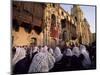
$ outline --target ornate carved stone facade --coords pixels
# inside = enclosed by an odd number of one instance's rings
[[[89,38],[91,33],[90,32],[89,25],[87,21],[83,18],[83,13],[80,8],[79,6],[73,6],[72,10],[72,14],[71,15],[62,8],[59,4],[47,3],[43,3],[27,2],[13,1],[13,29],[12,27],[13,44],[14,46],[19,45],[28,45],[33,42],[36,43],[38,44],[36,45],[56,45],[60,43],[61,42],[67,42],[71,40],[75,40],[77,38],[79,40],[81,35],[82,39],[82,43],[86,44],[90,43],[90,39]],[[84,29],[85,31],[85,32],[83,31]],[[84,39],[83,37],[84,35]]]
[[[47,4],[47,7],[45,9],[45,22],[47,30],[46,28],[45,33],[48,35],[45,37],[47,41],[47,43],[45,44],[50,45],[54,45],[55,43],[58,44],[61,42],[66,42],[70,40],[75,39],[77,37],[76,32],[76,24],[74,19],[71,15],[67,14],[69,13],[67,12],[58,4],[54,4],[50,3],[52,4]]]
[[[73,5],[73,8],[71,10],[71,14],[76,20],[77,25],[76,26],[77,30],[76,28],[77,32],[77,38],[78,36],[77,40],[78,39],[80,43],[88,45],[91,43],[91,36],[92,38],[91,34],[92,35],[90,31],[90,26],[87,21],[85,17],[84,16],[83,12],[80,7],[79,5]]]

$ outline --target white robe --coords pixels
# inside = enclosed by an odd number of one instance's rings
[[[50,47],[49,52],[52,56],[53,54],[54,53],[52,48],[51,49]]]
[[[33,52],[34,53],[39,51],[39,49],[36,45],[36,47],[34,47]]]
[[[68,48],[66,52],[65,50],[65,55],[68,56],[72,56],[72,52],[70,48]]]
[[[61,51],[59,47],[56,47],[54,51],[54,56],[56,60],[56,62],[60,61],[62,59],[63,53],[62,55]]]
[[[13,59],[12,60],[12,64],[14,67],[15,64],[26,56],[26,50],[23,48],[16,48],[16,52]]]
[[[73,47],[72,52],[72,54],[78,57],[79,57],[80,53],[79,48],[77,47]]]
[[[83,54],[84,55],[84,59],[82,63],[84,67],[85,68],[89,68],[91,64],[91,62],[88,51],[87,51],[85,46],[84,45],[80,45],[80,50],[82,55]]]
[[[47,72],[52,68],[53,68],[55,61],[54,57],[47,51],[47,47],[43,47],[45,48],[41,48],[40,52],[35,55],[33,59],[28,72],[30,73],[39,72]]]

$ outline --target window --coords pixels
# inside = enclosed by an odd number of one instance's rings
[[[52,4],[53,7],[55,7],[55,4]]]
[[[61,25],[62,29],[66,27],[66,19],[62,19],[61,21]]]
[[[13,26],[12,24],[13,29],[17,32],[19,31],[19,24],[17,20],[15,19],[13,19]]]
[[[51,16],[51,25],[54,26],[56,25],[56,17],[53,13]]]
[[[63,40],[65,41],[67,38],[67,31],[64,31],[63,34]]]
[[[75,19],[77,22],[77,17],[75,15]]]
[[[64,15],[64,13],[62,11],[62,15]]]
[[[38,44],[37,43],[37,39],[34,37],[31,38],[31,43],[34,45]]]

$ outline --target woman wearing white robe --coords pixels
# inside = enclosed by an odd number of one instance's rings
[[[79,48],[77,47],[73,47],[72,52],[72,54],[78,57],[79,57],[80,53]]]
[[[30,52],[30,58],[31,58],[35,55],[33,54],[39,52],[39,48],[37,46],[33,47],[35,48],[31,47]]]
[[[60,61],[62,59],[63,55],[61,52],[60,48],[58,47],[56,47],[54,51],[54,55],[56,62]]]
[[[72,56],[72,52],[70,48],[69,47],[65,53],[66,56]]]
[[[33,54],[34,53],[39,51],[39,49],[36,45],[33,50]]]
[[[84,56],[84,60],[83,58],[82,64],[84,68],[89,68],[91,64],[91,62],[88,51],[87,51],[85,46],[84,45],[80,45],[80,48],[81,54],[85,55]]]
[[[72,52],[70,48],[69,48],[65,50],[64,53],[62,60],[62,65],[64,70],[70,70],[71,64]]]
[[[28,72],[30,73],[39,72],[47,72],[54,66],[55,60],[53,56],[47,51],[48,47],[46,46],[44,47],[42,47],[39,53],[36,54],[33,59]]]
[[[71,70],[78,70],[82,69],[82,64],[80,58],[80,51],[78,47],[73,47],[72,54],[73,52],[73,55],[71,61]]]
[[[16,52],[13,59],[12,60],[12,64],[14,67],[15,64],[26,56],[26,50],[23,48],[16,48]]]
[[[51,49],[50,47],[48,52],[52,55],[53,55],[53,52],[54,54],[52,47]]]

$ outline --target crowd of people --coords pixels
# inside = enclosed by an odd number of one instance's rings
[[[50,72],[67,71],[76,70],[80,70],[91,69],[96,67],[96,55],[90,52],[92,48],[88,48],[84,45],[80,44],[79,46],[75,45],[71,46],[65,46],[61,48],[60,46],[51,47],[46,45],[44,46],[39,46],[31,44],[30,46],[17,46],[12,48],[12,72],[15,74],[22,74],[33,73]],[[95,50],[96,49],[92,50],[95,51]]]

